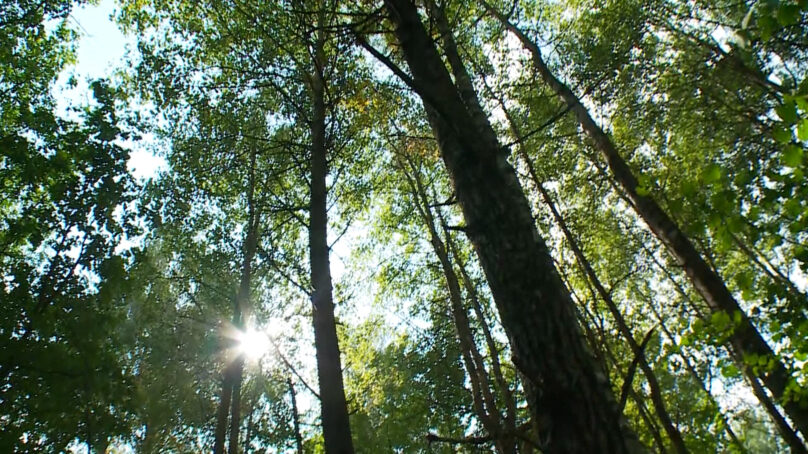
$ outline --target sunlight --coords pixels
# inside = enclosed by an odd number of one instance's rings
[[[249,328],[239,336],[239,349],[248,359],[257,360],[261,358],[270,348],[270,342],[266,334],[253,328]]]

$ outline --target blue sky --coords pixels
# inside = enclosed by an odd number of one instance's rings
[[[86,4],[73,10],[68,20],[69,24],[79,35],[76,64],[65,69],[53,90],[59,110],[69,117],[67,110],[68,106],[78,106],[90,104],[92,97],[88,85],[89,80],[106,77],[113,77],[115,72],[124,64],[128,52],[136,52],[136,41],[134,37],[127,37],[120,31],[112,19],[116,13],[115,0],[103,0],[95,4]],[[130,149],[129,168],[133,175],[139,178],[150,178],[164,165],[164,161],[148,150],[155,142],[147,136],[142,143],[128,142],[121,144]],[[72,75],[79,84],[74,88],[68,87],[68,81]]]

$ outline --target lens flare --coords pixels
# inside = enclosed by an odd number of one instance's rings
[[[239,350],[248,358],[254,360],[260,359],[269,349],[270,343],[266,334],[249,327],[246,331],[240,334],[239,345]]]

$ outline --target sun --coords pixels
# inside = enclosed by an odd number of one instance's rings
[[[264,332],[249,327],[246,331],[240,333],[239,338],[238,348],[248,359],[257,360],[264,356],[264,354],[270,349],[270,340]]]

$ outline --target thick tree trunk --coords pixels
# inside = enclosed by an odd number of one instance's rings
[[[328,171],[325,128],[326,113],[323,71],[325,62],[324,49],[324,32],[321,28],[317,33],[317,40],[315,44],[314,67],[311,78],[311,94],[313,107],[311,129],[312,138],[311,161],[311,183],[309,236],[314,336],[322,412],[322,423],[326,454],[349,454],[354,452],[353,448],[342,375],[342,371],[334,311],[327,234],[327,194],[326,179]],[[320,16],[320,26],[324,25],[324,11]]]
[[[489,11],[497,17],[522,43],[531,54],[533,63],[542,79],[567,105],[575,115],[582,128],[603,156],[613,175],[624,191],[636,211],[682,267],[688,277],[713,312],[724,312],[738,320],[729,340],[735,361],[750,381],[760,379],[772,393],[783,405],[785,411],[803,434],[808,434],[808,408],[802,408],[793,401],[782,402],[787,385],[792,379],[788,370],[776,355],[740,306],[719,275],[712,269],[685,234],[667,213],[651,197],[638,194],[638,181],[610,138],[595,121],[572,90],[553,75],[542,58],[540,48],[500,13],[488,6]],[[757,373],[745,363],[744,358],[751,355],[761,356],[773,360],[773,367],[769,371],[761,370]]]
[[[488,139],[495,136],[488,123],[482,132],[476,128],[433,43],[423,26],[414,4],[409,0],[387,0],[386,7],[395,26],[395,34],[413,75],[411,82],[423,100],[467,223],[467,232],[480,258],[513,349],[514,363],[527,378],[527,384],[538,392],[533,408],[541,429],[540,438],[546,453],[643,452],[642,447],[619,413],[607,379],[599,369],[585,345],[568,292],[559,277],[545,243],[539,236],[528,204],[515,173],[498,144]]]

